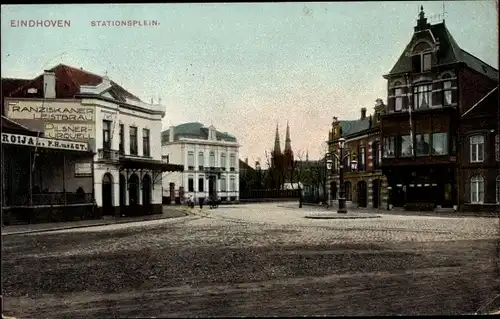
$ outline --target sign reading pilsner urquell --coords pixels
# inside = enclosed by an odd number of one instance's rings
[[[7,117],[19,121],[29,127],[33,122],[40,123],[36,125],[44,128],[44,136],[48,138],[62,139],[76,141],[87,141],[95,137],[95,111],[94,107],[81,105],[79,100],[45,101],[39,99],[27,100],[18,99],[20,100],[7,100]]]
[[[88,143],[68,141],[64,140],[51,139],[45,138],[39,138],[31,136],[21,135],[16,134],[2,133],[2,143],[35,147],[36,146],[43,148],[60,149],[64,149],[78,151],[89,151]]]

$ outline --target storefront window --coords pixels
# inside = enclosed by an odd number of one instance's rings
[[[390,158],[395,156],[395,137],[393,136],[389,137],[385,137],[383,141],[383,157],[386,158]]]

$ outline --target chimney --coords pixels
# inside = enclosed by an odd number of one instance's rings
[[[362,120],[366,118],[366,113],[367,109],[366,108],[362,108],[361,111],[361,118]]]
[[[55,72],[45,70],[44,73],[43,80],[44,84],[43,89],[44,87],[44,97],[47,98],[56,98],[56,79]]]
[[[169,133],[169,142],[173,142],[174,140],[174,126],[170,126]]]

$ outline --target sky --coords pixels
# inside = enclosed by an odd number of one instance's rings
[[[146,102],[161,100],[166,112],[162,127],[197,121],[234,135],[241,145],[240,158],[252,164],[259,159],[265,166],[266,152],[273,148],[276,125],[279,125],[281,144],[283,149],[287,120],[290,127],[292,146],[297,158],[317,159],[323,156],[333,115],[346,120],[360,118],[360,109],[365,106],[371,114],[377,98],[387,99],[387,85],[382,76],[390,71],[412,36],[421,4],[427,17],[443,13],[443,2],[344,2],[196,4],[141,4],[1,5],[1,77],[31,78],[60,63],[82,68],[100,75],[107,73],[110,78]],[[498,69],[498,9],[495,1],[445,1],[445,23],[460,47]],[[57,20],[70,20],[70,27],[11,27],[11,20]],[[93,21],[128,20],[156,21],[156,25],[127,27],[93,26]],[[441,22],[437,16],[431,23]]]

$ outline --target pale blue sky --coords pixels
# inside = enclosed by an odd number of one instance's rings
[[[1,6],[2,77],[34,77],[47,68],[63,63],[103,75],[106,70],[111,78],[145,101],[161,96],[167,114],[163,122],[164,128],[190,121],[199,121],[208,125],[212,123],[221,131],[228,131],[237,137],[242,145],[240,158],[265,161],[265,151],[273,147],[275,127],[278,120],[283,148],[286,122],[290,122],[292,145],[296,153],[309,151],[310,158],[318,158],[322,153],[321,142],[326,140],[332,117],[337,116],[341,119],[356,119],[362,106],[372,112],[375,99],[379,97],[386,101],[386,82],[381,76],[389,71],[409,41],[416,21],[419,6],[423,5],[427,16],[442,13],[442,2],[383,2],[184,4],[98,5],[37,5]],[[494,1],[446,1],[446,24],[459,46],[498,69],[498,44],[497,9]],[[12,28],[9,23],[13,19],[63,19],[71,21],[71,28]],[[157,20],[161,25],[148,27],[90,27],[91,20]]]

